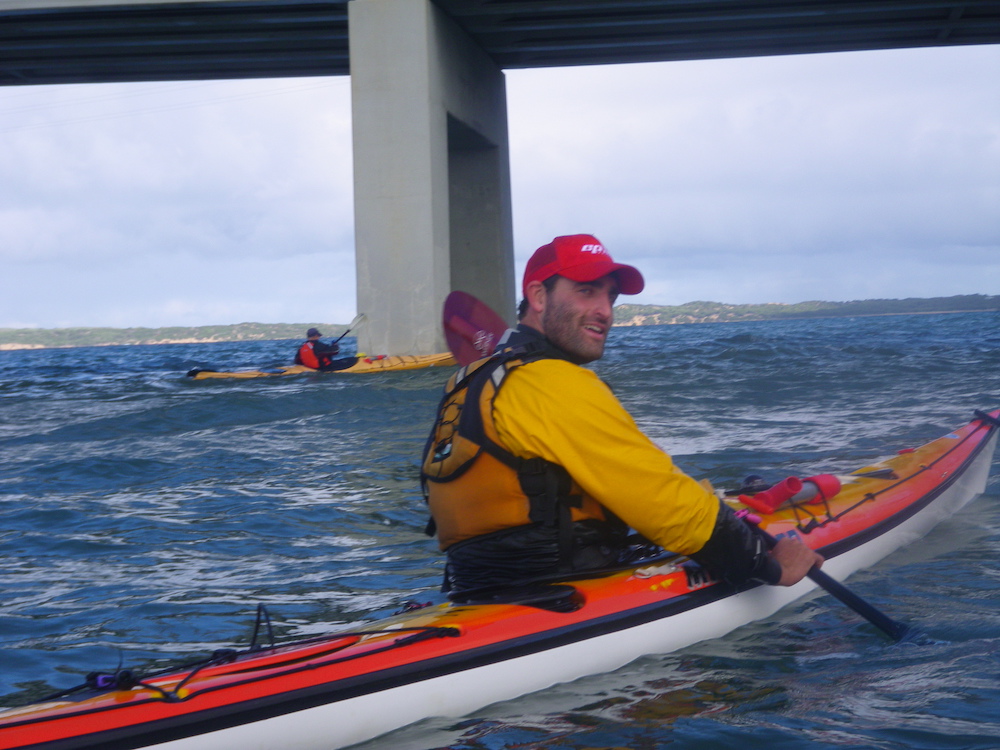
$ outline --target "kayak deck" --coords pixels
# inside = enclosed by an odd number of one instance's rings
[[[968,458],[967,447],[977,446],[985,431],[998,429],[986,420],[975,420],[964,427],[914,449],[904,449],[892,458],[858,469],[853,474],[840,477],[844,481],[839,492],[825,503],[815,504],[804,503],[786,507],[764,517],[761,526],[776,537],[795,533],[809,546],[828,557],[835,557],[841,548],[853,543],[859,535],[876,538],[887,524],[898,524],[934,500],[938,492],[962,475]],[[998,411],[984,417],[996,419]],[[745,507],[736,501],[733,507]],[[983,492],[982,486],[975,494]]]

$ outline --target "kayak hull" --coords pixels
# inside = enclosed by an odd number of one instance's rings
[[[271,370],[218,371],[203,369],[194,369],[188,372],[187,376],[195,380],[224,379],[249,379],[307,374],[365,374],[383,372],[404,371],[444,366],[456,366],[456,360],[449,352],[429,355],[386,355],[351,357],[354,363],[341,369],[319,370],[301,365],[282,366]]]
[[[808,578],[791,588],[758,586],[738,592],[682,557],[663,557],[644,566],[532,589],[508,602],[429,605],[366,625],[366,629],[240,654],[232,660],[151,678],[143,686],[81,695],[0,714],[0,748],[155,748],[178,750],[287,747],[292,737],[296,750],[328,750],[354,744],[431,716],[461,716],[486,705],[588,675],[614,670],[644,655],[670,652],[770,616],[816,587]],[[985,489],[998,434],[996,411],[930,443],[858,471],[827,504],[786,508],[766,517],[762,524],[773,536],[795,534],[827,558],[822,570],[840,580],[924,535]],[[880,478],[862,476],[874,470]]]

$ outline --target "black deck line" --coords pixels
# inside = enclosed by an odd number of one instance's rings
[[[672,599],[562,627],[425,661],[393,667],[366,674],[221,707],[128,727],[32,745],[32,750],[128,750],[237,726],[390,689],[551,649],[645,624],[700,607],[736,593],[734,587],[720,583]],[[282,675],[313,669],[308,666],[284,671]],[[116,709],[110,708],[78,714],[84,716]],[[202,691],[192,696],[193,700],[209,691]]]

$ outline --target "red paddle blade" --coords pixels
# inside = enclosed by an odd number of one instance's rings
[[[450,350],[460,364],[465,365],[492,354],[497,343],[508,326],[491,308],[470,294],[460,291],[454,291],[446,298],[443,309],[443,324],[446,340]]]

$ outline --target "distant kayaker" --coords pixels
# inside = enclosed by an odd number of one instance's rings
[[[341,351],[338,344],[326,344],[320,340],[322,335],[317,328],[309,328],[307,332],[307,339],[298,350],[295,359],[295,363],[319,370],[328,369],[338,369],[332,359]]]
[[[769,554],[759,537],[709,489],[674,467],[671,457],[644,435],[607,385],[583,365],[601,358],[613,318],[613,306],[619,294],[639,294],[645,285],[641,273],[631,266],[615,263],[599,240],[590,235],[560,236],[537,250],[528,262],[523,279],[518,328],[507,331],[494,356],[463,368],[449,383],[423,457],[422,478],[438,540],[447,557],[444,588],[454,592],[514,584],[536,578],[631,563],[664,549],[689,556],[716,575],[738,585],[754,580],[783,585],[794,585],[823,559],[798,540],[782,539]]]

